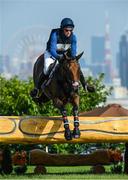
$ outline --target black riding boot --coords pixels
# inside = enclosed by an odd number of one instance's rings
[[[87,83],[86,82],[82,71],[81,70],[80,68],[80,81],[82,85],[84,90],[86,90]]]
[[[80,68],[80,81],[82,85],[84,90],[87,92],[95,92],[95,88],[93,86],[89,85],[88,84],[85,80],[83,73]]]
[[[45,76],[43,72],[42,72],[39,77],[37,85],[31,92],[30,95],[34,98],[38,98],[39,96],[39,92],[41,88],[42,83],[48,78],[46,74]]]
[[[42,72],[39,78],[38,83],[37,89],[38,87],[39,91],[41,89],[41,85],[42,85],[44,81],[48,79],[49,75],[46,75]]]

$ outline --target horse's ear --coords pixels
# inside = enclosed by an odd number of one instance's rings
[[[83,52],[76,56],[76,60],[78,61],[81,57],[83,55],[84,51]]]
[[[68,48],[64,53],[65,60],[66,59],[70,59],[71,55],[71,48]]]

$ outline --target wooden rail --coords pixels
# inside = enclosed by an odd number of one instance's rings
[[[80,123],[81,137],[78,139],[74,139],[70,141],[66,141],[64,137],[64,131],[63,122],[61,117],[44,117],[28,116],[24,117],[16,116],[0,116],[0,142],[9,143],[19,143],[23,144],[30,143],[34,144],[39,143],[49,144],[54,143],[81,143],[102,142],[128,142],[128,116],[116,117],[80,117]],[[70,129],[73,130],[73,117],[68,117],[70,126]]]

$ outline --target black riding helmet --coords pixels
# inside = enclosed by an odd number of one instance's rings
[[[62,29],[66,27],[69,27],[74,28],[75,27],[73,22],[72,19],[68,18],[64,18],[61,22],[60,28]]]

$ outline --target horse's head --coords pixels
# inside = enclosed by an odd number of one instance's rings
[[[64,76],[67,83],[68,81],[69,87],[70,85],[72,91],[77,92],[79,87],[80,75],[80,67],[78,61],[83,54],[83,52],[81,53],[77,56],[74,59],[70,57],[66,54],[65,53],[64,58],[63,65],[62,65],[64,70],[63,73],[64,73],[63,76],[63,78]]]

